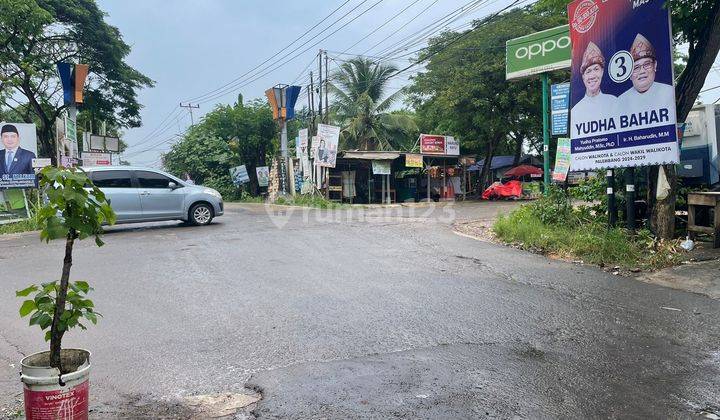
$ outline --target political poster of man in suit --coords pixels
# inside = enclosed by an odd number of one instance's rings
[[[597,0],[576,0],[568,5],[572,52],[571,99],[571,171],[581,171],[678,163],[679,149],[677,140],[671,29],[669,12],[664,0],[607,1]]]
[[[36,128],[34,124],[18,123],[10,123],[2,122],[0,125],[0,134],[1,138],[0,147],[0,189],[17,188],[33,188],[37,186],[37,181],[35,172],[33,168],[33,161],[37,155],[37,145]]]

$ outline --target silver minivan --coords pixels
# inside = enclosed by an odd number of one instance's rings
[[[83,168],[95,185],[105,193],[107,199],[117,216],[117,223],[130,223],[175,220],[181,220],[196,225],[207,225],[217,216],[224,215],[222,195],[214,189],[190,184],[162,171],[149,168],[126,166],[104,166]]]

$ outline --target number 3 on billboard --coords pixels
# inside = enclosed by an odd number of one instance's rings
[[[615,53],[610,60],[609,73],[612,80],[617,83],[622,83],[626,81],[631,77],[633,65],[634,63],[631,54],[627,51],[622,50]]]

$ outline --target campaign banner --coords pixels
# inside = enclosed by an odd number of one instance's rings
[[[318,124],[318,139],[316,166],[335,168],[339,141],[340,132],[341,128],[336,126],[322,124]]]
[[[551,132],[553,136],[566,135],[568,131],[570,95],[570,83],[563,83],[561,84],[556,84],[551,86]]]
[[[37,136],[35,124],[19,123],[12,123],[0,122],[0,134],[2,141],[0,145],[0,189],[17,188],[33,188],[37,186],[37,178],[32,164],[33,160],[37,158]]]
[[[299,132],[300,143],[300,147],[303,149],[303,153],[304,153],[304,149],[308,147],[308,133],[309,133],[308,129],[300,129]]]
[[[80,159],[77,136],[77,126],[76,121],[69,117],[66,113],[62,118],[56,118],[56,135],[57,161],[59,166],[66,167],[73,167],[77,166]]]
[[[558,141],[556,153],[556,159],[554,169],[552,175],[552,180],[559,182],[565,182],[568,174],[571,163],[571,142],[569,138],[559,138]]]
[[[270,173],[269,168],[268,166],[264,166],[260,167],[256,167],[256,173],[259,187],[268,187],[269,183],[269,176],[270,178],[269,171]]]
[[[230,174],[233,182],[235,186],[240,186],[246,183],[249,183],[250,181],[249,175],[247,171],[246,165],[243,165],[231,168],[230,169]]]
[[[675,90],[673,84],[673,61],[669,11],[664,0],[622,1],[574,0],[568,7],[572,45],[571,106],[571,127],[570,131],[572,160],[571,169],[577,171],[678,163],[679,159],[676,125]]]

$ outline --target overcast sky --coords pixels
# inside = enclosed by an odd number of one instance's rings
[[[126,131],[124,138],[130,147],[125,156],[134,164],[159,166],[159,157],[190,124],[189,111],[178,107],[179,102],[200,102],[200,108],[193,110],[195,121],[218,104],[234,103],[239,92],[248,100],[264,96],[264,90],[278,83],[305,84],[310,68],[316,71],[316,62],[306,69],[320,48],[328,50],[331,57],[348,58],[337,52],[362,53],[385,38],[391,37],[365,54],[373,55],[414,34],[451,12],[467,4],[470,0],[364,0],[351,0],[296,44],[273,59],[269,64],[288,54],[280,63],[289,62],[280,67],[261,68],[212,96],[203,96],[232,82],[276,53],[343,4],[347,0],[317,0],[268,2],[255,0],[155,0],[127,2],[99,0],[99,6],[108,14],[107,21],[117,27],[133,50],[126,60],[131,65],[154,80],[157,86],[139,92],[143,127]],[[494,12],[510,4],[513,0],[488,0],[484,5],[447,26],[453,28]],[[706,87],[720,85],[720,70],[716,67],[708,79]],[[365,40],[360,40],[408,6],[409,8]],[[313,45],[368,9],[366,13],[317,45]],[[720,89],[704,94],[702,99],[712,101],[720,97]],[[399,88],[408,82],[405,76],[391,82],[392,88]],[[347,16],[311,41],[305,41],[327,28],[348,12]],[[395,62],[401,68],[410,64],[408,56]],[[419,14],[420,16],[403,28],[398,29]],[[413,51],[422,45],[416,45],[408,50]],[[331,61],[331,70],[337,65]]]

